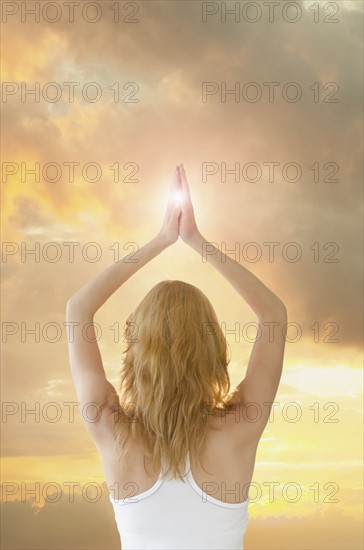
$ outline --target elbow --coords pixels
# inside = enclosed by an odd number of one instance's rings
[[[288,319],[288,315],[286,306],[282,303],[283,304],[280,304],[278,309],[275,315],[276,319],[280,324],[280,325],[284,327],[284,326],[287,327]],[[287,328],[284,329],[287,330]]]
[[[279,298],[277,305],[277,312],[283,315],[283,317],[287,318],[287,309],[284,303]]]
[[[278,298],[277,298],[263,314],[259,316],[261,321],[270,321],[268,320],[278,321],[281,323],[286,323],[288,318],[287,308],[283,302]]]
[[[71,313],[73,310],[73,305],[71,301],[71,299],[69,299],[66,303],[66,308],[65,313],[66,321],[68,321],[71,317]]]
[[[276,314],[280,316],[287,317],[287,309],[283,301],[275,294],[274,295],[271,307],[272,307],[272,311]]]
[[[66,311],[68,311],[74,304],[74,299],[72,295],[71,299],[70,297],[66,303]]]
[[[75,294],[66,302],[66,317],[68,318],[77,316],[78,317],[82,316],[85,317],[93,317],[94,313],[90,308],[85,305],[85,301]]]
[[[71,312],[79,309],[79,305],[76,300],[75,295],[71,296],[66,303],[66,316],[68,317],[71,313]]]

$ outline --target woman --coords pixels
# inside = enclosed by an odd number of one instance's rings
[[[122,543],[123,549],[241,549],[248,518],[248,489],[252,478],[257,447],[268,420],[281,377],[284,353],[287,313],[283,302],[255,276],[237,262],[226,256],[205,239],[197,228],[184,168],[181,164],[175,170],[164,222],[157,236],[138,250],[111,266],[71,297],[67,304],[67,321],[77,323],[72,341],[68,343],[72,375],[81,409],[86,427],[99,452]],[[128,319],[126,326],[127,347],[121,371],[120,396],[106,378],[93,326],[93,315],[121,285],[149,261],[177,240],[178,236],[221,273],[253,310],[260,322],[244,379],[231,394],[228,370],[227,344],[212,306],[206,296],[197,287],[181,281],[163,281],[152,288]]]

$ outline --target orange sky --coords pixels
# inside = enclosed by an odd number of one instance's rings
[[[2,548],[118,548],[118,538],[97,452],[79,417],[68,403],[77,401],[70,375],[65,328],[65,303],[73,293],[113,262],[117,244],[121,257],[154,237],[162,223],[168,187],[175,163],[185,163],[197,222],[201,233],[247,267],[282,298],[288,309],[289,323],[283,376],[272,415],[259,446],[254,476],[258,497],[250,506],[250,521],[245,539],[246,549],[358,549],[363,546],[362,517],[362,207],[362,2],[341,1],[334,16],[321,0],[317,24],[312,1],[296,1],[303,15],[295,24],[285,20],[295,16],[281,4],[270,24],[266,10],[257,23],[227,17],[223,24],[220,3],[211,3],[218,11],[202,22],[202,1],[147,1],[120,5],[120,22],[113,21],[112,2],[102,1],[100,20],[90,24],[75,7],[75,21],[71,24],[63,2],[58,2],[61,20],[50,23],[56,12],[41,12],[39,24],[20,10],[3,13],[2,36],[3,125],[2,154],[2,405]],[[181,279],[200,287],[211,301],[226,331],[232,357],[230,365],[232,388],[243,378],[255,333],[244,332],[256,316],[217,272],[180,241],[141,270],[110,298],[94,318],[103,331],[99,344],[108,378],[117,387],[122,341],[116,337],[126,318],[152,286],[163,279]],[[256,103],[228,95],[221,101],[223,82],[229,90],[237,84],[249,94],[259,87],[263,96]],[[218,92],[203,101],[203,82],[216,83]],[[299,87],[303,97],[296,102],[285,101],[282,90],[290,94]],[[104,488],[99,502],[90,502],[94,485]],[[274,101],[269,102],[267,82],[277,82]],[[39,101],[21,92],[35,87],[39,83]],[[54,490],[61,497],[57,503],[43,502]],[[75,82],[73,103],[69,101],[67,82]],[[69,483],[77,483],[74,502],[70,502]],[[269,178],[268,163],[277,163],[273,182]],[[39,162],[39,182],[28,172]],[[96,87],[102,93],[99,101],[91,103]],[[297,165],[303,173],[298,181],[292,181]],[[30,489],[40,487],[32,507]],[[222,175],[225,166],[240,173]],[[49,101],[61,89],[60,101]],[[271,499],[269,485],[278,483]],[[90,496],[81,497],[90,482]],[[301,497],[294,503],[296,485]],[[262,176],[254,181],[257,168]],[[118,87],[120,102],[114,99]]]

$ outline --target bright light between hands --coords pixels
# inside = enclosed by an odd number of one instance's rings
[[[180,190],[175,190],[177,191],[173,191],[172,196],[173,201],[178,205],[181,205],[182,203],[182,191]]]

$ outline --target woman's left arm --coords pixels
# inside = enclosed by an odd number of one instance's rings
[[[164,238],[163,234],[158,234],[156,237],[143,246],[136,252],[131,253],[109,267],[98,275],[73,295],[67,302],[67,311],[76,310],[88,318],[92,318],[96,312],[120,286],[126,282],[130,277],[171,244]]]
[[[93,321],[96,312],[119,287],[141,268],[177,240],[179,233],[179,218],[181,209],[176,197],[178,190],[179,181],[176,169],[170,191],[170,195],[165,217],[162,227],[157,236],[143,246],[139,250],[128,255],[106,269],[78,291],[68,300],[66,308],[66,318],[68,329],[68,347],[71,371],[78,398],[83,420],[88,431],[96,443],[101,442],[108,435],[104,425],[112,426],[113,407],[118,400],[117,392],[111,383],[107,380],[103,366],[95,332]],[[87,412],[91,403],[96,409],[95,418],[90,419]]]

